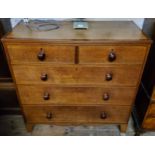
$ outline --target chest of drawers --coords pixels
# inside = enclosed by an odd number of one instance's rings
[[[89,124],[93,125],[112,124],[119,124],[122,132],[125,132],[132,107],[145,63],[151,42],[132,22],[89,22],[89,30],[74,30],[72,27],[72,22],[60,22],[60,28],[56,30],[46,31],[32,31],[22,23],[15,27],[11,33],[10,33],[2,39],[3,44],[10,68],[16,87],[18,96],[25,120],[28,131],[32,130],[33,125],[40,123],[46,124],[73,125]]]

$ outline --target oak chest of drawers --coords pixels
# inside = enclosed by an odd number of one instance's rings
[[[18,95],[28,131],[32,130],[33,125],[40,123],[64,125],[86,125],[119,124],[122,132],[125,132],[134,100],[150,46],[151,42],[137,27],[134,23],[129,21],[130,22],[89,22],[89,29],[85,30],[74,30],[72,27],[72,22],[59,22],[59,29],[48,31],[33,31],[27,27],[24,23],[21,23],[13,29],[14,30],[2,39],[12,75],[15,83]]]

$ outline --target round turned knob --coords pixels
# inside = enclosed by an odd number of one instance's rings
[[[50,96],[48,92],[45,92],[43,97],[45,101],[46,100],[49,100]]]
[[[110,97],[108,93],[104,93],[103,96],[103,100],[107,101],[107,99],[108,101]]]
[[[46,81],[48,77],[46,73],[42,73],[44,74],[41,74],[41,79],[42,81]]]
[[[52,113],[50,112],[48,112],[46,116],[47,119],[51,119],[52,117]]]
[[[110,52],[108,58],[109,61],[111,62],[115,60],[116,58],[116,54],[114,52]]]
[[[40,61],[43,61],[45,58],[45,51],[44,53],[43,49],[41,49],[38,54],[37,56]]]
[[[102,112],[100,116],[101,119],[106,119],[107,117],[106,113],[104,112]]]
[[[113,80],[112,79],[112,74],[111,73],[107,73],[105,77],[107,81]]]

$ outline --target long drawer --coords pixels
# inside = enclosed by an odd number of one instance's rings
[[[126,123],[128,120],[129,115],[130,111],[130,107],[128,106],[113,106],[105,105],[103,106],[93,106],[89,107],[73,106],[67,106],[63,107],[59,106],[25,106],[24,109],[23,109],[28,122],[31,123],[56,123],[75,124],[89,124],[89,123],[93,124],[112,123]]]
[[[142,64],[144,60],[146,54],[147,48],[144,46],[124,46],[116,45],[110,46],[104,45],[106,46],[80,46],[79,49],[79,63],[84,64],[89,64],[89,63],[93,64],[110,63],[115,64],[120,63],[127,64],[129,63]]]
[[[41,105],[102,105],[106,104],[119,105],[131,105],[135,96],[135,94],[136,88],[132,87],[119,87],[115,88],[105,87],[61,87],[50,85],[49,86],[43,85],[18,85],[18,88],[22,104],[28,105],[32,104]]]
[[[92,66],[68,65],[68,67],[64,66],[54,67],[55,66],[45,65],[31,65],[27,66],[21,65],[13,65],[13,69],[17,84],[71,84],[92,85],[94,84],[99,85],[106,85],[127,86],[136,86],[139,80],[139,77],[141,69],[141,65],[129,65],[105,66],[98,66],[96,67]]]
[[[10,58],[11,63],[14,64],[20,64],[37,63],[65,63],[74,64],[75,58],[75,47],[73,46],[54,46],[50,45],[34,44],[30,44],[20,45],[22,44],[12,45],[8,45],[7,48]]]

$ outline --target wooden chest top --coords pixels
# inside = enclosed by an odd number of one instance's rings
[[[95,22],[91,21],[90,23],[89,21],[89,28],[86,30],[77,30],[73,29],[73,22],[57,22],[57,23],[60,27],[57,29],[49,31],[33,31],[27,26],[23,23],[22,22],[15,27],[12,32],[10,32],[7,36],[3,38],[3,42],[4,40],[17,41],[17,40],[24,41],[41,41],[45,40],[46,42],[48,41],[52,42],[51,41],[63,43],[80,43],[84,41],[85,43],[88,42],[92,41],[94,44],[94,41],[107,42],[113,42],[117,41],[121,43],[124,42],[138,42],[142,43],[151,42],[143,33],[133,22],[129,21],[101,21]]]

